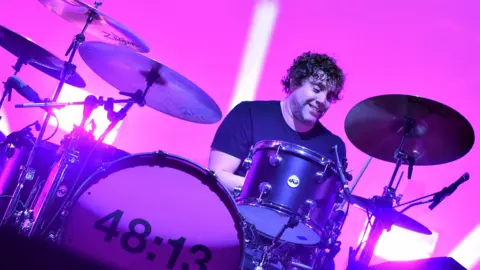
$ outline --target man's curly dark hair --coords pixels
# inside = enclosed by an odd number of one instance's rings
[[[312,78],[319,79],[318,71],[322,70],[325,74],[327,79],[327,84],[334,88],[334,99],[339,101],[341,89],[343,89],[345,78],[343,71],[337,66],[335,59],[325,54],[313,53],[309,51],[297,57],[294,61],[292,65],[288,70],[287,74],[281,81],[284,87],[284,91],[288,94],[292,92],[293,88],[300,86],[307,79]]]

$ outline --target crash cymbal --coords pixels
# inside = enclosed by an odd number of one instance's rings
[[[61,71],[64,66],[64,62],[54,55],[34,42],[32,40],[14,32],[6,27],[0,26],[0,46],[4,48],[9,52],[22,60],[24,64],[28,64],[35,68],[52,77],[59,80]],[[75,72],[66,82],[68,84],[80,88],[84,88],[86,84],[79,74]]]
[[[159,76],[148,91],[145,97],[146,105],[154,109],[174,117],[188,121],[198,123],[209,124],[218,122],[221,118],[222,114],[218,106],[213,99],[191,81],[164,65],[146,56],[124,47],[101,42],[85,42],[80,46],[79,51],[82,58],[91,69],[103,79],[121,92],[133,93],[139,89],[146,89],[146,77],[155,74]]]
[[[433,233],[429,229],[417,221],[409,217],[404,214],[399,212],[391,207],[379,207],[376,203],[375,198],[371,199],[367,199],[356,195],[351,195],[350,202],[355,205],[366,211],[370,212],[376,219],[380,219],[385,223],[392,223],[392,225],[423,234],[430,235]]]
[[[150,49],[144,41],[132,31],[122,24],[96,8],[79,0],[40,0],[38,1],[50,10],[64,19],[82,29],[84,28],[87,22],[90,12],[94,12],[96,14],[92,22],[88,26],[86,32],[95,36],[105,42],[125,46],[142,53],[146,53],[150,51]]]
[[[406,118],[415,119],[412,131],[406,138],[403,151],[415,159],[415,165],[435,165],[447,163],[461,158],[469,152],[474,142],[474,132],[472,126],[460,113],[445,105],[435,101],[420,97],[406,95],[393,94],[372,97],[357,104],[349,112],[345,121],[345,131],[350,141],[361,151],[372,157],[389,162],[396,162],[394,155],[400,144],[405,128]]]

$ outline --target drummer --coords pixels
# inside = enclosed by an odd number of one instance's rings
[[[346,151],[345,144],[342,139],[328,130],[319,120],[328,110],[332,104],[339,100],[344,83],[344,73],[337,65],[333,58],[324,54],[305,52],[294,60],[286,75],[281,82],[287,97],[280,101],[244,101],[235,106],[226,116],[216,132],[211,147],[208,167],[214,171],[223,185],[231,191],[242,186],[246,175],[246,170],[241,166],[243,161],[248,155],[251,147],[261,140],[277,140],[296,144],[310,149],[335,161],[335,156],[331,150],[334,145],[338,146],[340,156],[346,158]]]

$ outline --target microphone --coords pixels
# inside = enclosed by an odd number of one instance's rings
[[[14,75],[9,77],[7,81],[5,83],[5,89],[8,91],[15,89],[21,96],[30,101],[35,103],[42,102],[42,101],[36,91],[32,89],[32,88],[17,77],[17,76]]]
[[[85,98],[83,112],[83,117],[81,122],[80,127],[85,127],[86,122],[91,115],[94,109],[95,110],[98,106],[98,101],[97,97],[93,95],[90,95]]]
[[[448,187],[444,187],[441,191],[436,193],[432,201],[433,201],[431,205],[429,205],[429,209],[432,210],[447,197],[451,195],[460,185],[468,180],[469,180],[469,172],[465,172],[459,179],[449,186]]]

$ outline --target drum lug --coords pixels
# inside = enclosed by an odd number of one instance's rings
[[[330,161],[324,157],[322,157],[320,163],[323,167],[324,166],[329,165]]]
[[[162,150],[158,150],[154,152],[154,155],[157,157],[163,158],[167,156],[168,154],[168,153]]]
[[[215,178],[217,178],[217,176],[214,170],[208,169],[206,169],[209,176],[211,176]]]
[[[269,192],[272,188],[271,184],[267,182],[262,182],[261,184],[260,182],[259,188],[260,194],[256,201],[260,202],[261,201],[263,196]]]
[[[252,162],[252,159],[249,157],[248,157],[244,159],[242,166],[247,170],[249,170],[251,168],[253,160]]]
[[[33,168],[28,168],[28,169],[23,166],[23,165],[19,168],[23,171],[26,171],[25,178],[25,179],[30,181],[34,179],[36,172],[37,171]]]
[[[315,176],[316,178],[316,183],[319,184],[325,181],[325,172],[317,172]]]
[[[277,154],[274,155],[269,157],[269,161],[270,165],[273,165],[271,166],[275,167],[279,166],[282,161],[282,158]]]
[[[58,234],[54,233],[55,232],[50,232],[47,237],[46,240],[51,242],[52,243],[56,243],[58,239]]]
[[[305,218],[310,219],[310,215],[313,210],[317,208],[317,202],[313,200],[309,199],[308,198],[305,202],[305,207],[306,213]]]
[[[21,225],[21,229],[24,233],[28,233],[31,229],[33,225],[33,210],[28,209],[18,213],[17,218],[18,221]]]

